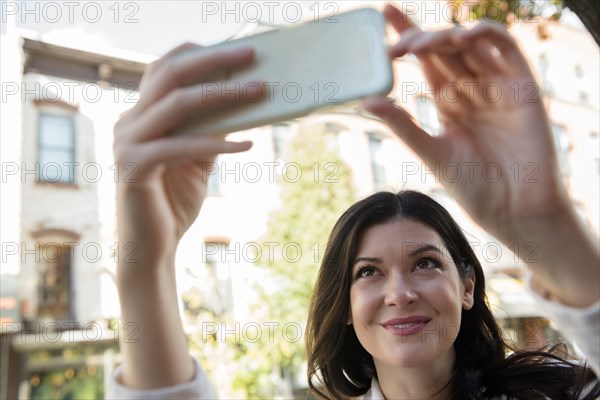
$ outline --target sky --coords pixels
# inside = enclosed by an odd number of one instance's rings
[[[312,19],[316,16],[321,18],[370,3],[365,1],[226,1],[35,1],[10,1],[0,0],[0,7],[3,29],[13,27],[27,31],[28,37],[68,47],[137,58],[143,61],[148,58],[156,57],[183,42],[190,41],[205,45],[218,43],[244,30],[252,30],[257,21],[268,24],[284,25]]]
[[[12,1],[0,0],[1,31],[13,27],[26,32],[25,36],[63,46],[144,61],[150,61],[183,42],[190,41],[205,45],[215,44],[244,31],[252,31],[257,22],[280,25],[293,24],[303,21],[331,16],[349,9],[367,6],[381,6],[385,2],[377,1],[332,1],[322,0],[278,1],[126,1]],[[440,14],[445,2],[406,0],[403,4],[412,4],[421,10],[438,8]],[[563,18],[564,22],[580,25],[578,19],[568,11]],[[548,0],[538,2],[548,5]],[[545,12],[553,12],[547,8]]]

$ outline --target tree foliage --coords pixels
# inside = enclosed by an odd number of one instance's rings
[[[547,17],[553,19],[559,19],[563,8],[563,0],[549,0],[542,2],[535,0],[447,0],[451,5],[453,23],[460,23],[466,20],[470,21],[483,19],[509,25],[515,21],[526,21],[537,17],[545,13],[547,7],[552,7],[553,13]]]
[[[327,124],[301,127],[290,146],[289,159],[285,161],[288,167],[280,180],[281,196],[281,207],[271,215],[264,242],[275,243],[274,258],[269,258],[267,267],[276,286],[276,290],[263,288],[262,298],[268,320],[276,324],[274,343],[261,342],[262,350],[253,349],[256,357],[266,358],[277,371],[271,371],[290,380],[306,381],[301,371],[305,358],[303,336],[297,336],[304,331],[308,307],[317,272],[330,231],[338,217],[354,200],[350,170],[337,153],[337,136],[328,129]],[[239,384],[251,386],[248,395],[252,397],[267,397],[284,393],[267,393],[255,384],[260,378],[259,373],[268,372],[259,370],[254,373],[247,372]]]
[[[600,44],[600,2],[596,0],[474,0],[447,0],[451,7],[451,17],[453,22],[460,23],[466,20],[471,21],[484,19],[499,22],[510,25],[515,21],[526,21],[544,15],[544,19],[559,20],[564,9],[567,8],[577,15],[599,46]]]
[[[258,293],[255,304],[251,304],[252,322],[245,325],[233,320],[231,313],[221,313],[211,307],[209,298],[214,290],[214,282],[206,281],[203,290],[193,289],[184,294],[184,309],[186,320],[198,330],[187,335],[190,351],[201,363],[224,397],[272,398],[292,395],[286,382],[307,381],[301,371],[305,358],[303,336],[309,300],[329,232],[338,217],[354,200],[349,167],[344,163],[337,152],[337,137],[324,125],[301,127],[291,142],[285,167],[279,180],[281,205],[270,217],[267,233],[259,242],[271,245],[273,256],[263,257],[261,265],[255,265],[258,275],[267,277],[264,282],[247,288]],[[223,335],[223,326],[238,332]],[[207,334],[214,328],[219,331],[215,334]],[[261,334],[255,335],[258,326]]]
[[[98,368],[94,366],[74,366],[62,369],[58,368],[44,373],[33,374],[30,378],[32,400],[61,399],[99,399],[104,397],[104,372],[102,368]],[[87,354],[88,357],[93,354]]]

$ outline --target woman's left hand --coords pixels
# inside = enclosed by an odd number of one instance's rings
[[[386,18],[401,35],[400,41],[389,50],[392,57],[400,57],[408,53],[414,53],[420,62],[429,86],[433,91],[442,128],[439,136],[433,137],[417,126],[407,112],[383,99],[370,99],[364,103],[364,108],[382,119],[436,173],[439,180],[477,223],[520,254],[534,249],[533,257],[525,261],[533,271],[534,282],[540,289],[564,303],[577,306],[586,306],[599,300],[600,258],[598,239],[582,222],[575,211],[561,177],[550,124],[539,89],[526,59],[509,33],[499,24],[483,22],[470,30],[457,28],[436,32],[423,32],[395,7],[388,6],[385,11]]]
[[[436,172],[442,184],[483,227],[500,236],[512,236],[516,224],[525,220],[547,218],[568,206],[569,201],[562,183],[554,148],[551,129],[538,86],[525,58],[514,40],[502,25],[494,23],[481,23],[471,30],[456,28],[435,32],[424,32],[410,22],[406,15],[389,5],[385,10],[386,18],[401,35],[400,41],[389,50],[392,57],[400,57],[408,53],[414,53],[420,62],[429,87],[433,91],[441,125],[441,134],[434,138],[417,126],[404,110],[381,99],[371,99],[364,104],[365,109],[379,117]]]

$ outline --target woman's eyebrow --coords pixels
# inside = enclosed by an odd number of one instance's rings
[[[420,245],[416,248],[408,253],[406,254],[410,257],[429,251],[435,251],[439,253],[443,253],[442,252],[438,246],[431,244],[423,244],[421,245]]]
[[[354,260],[353,265],[357,264],[359,262],[363,261],[375,263],[383,263],[383,261],[381,258],[371,257],[359,257]]]

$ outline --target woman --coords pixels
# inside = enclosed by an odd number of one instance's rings
[[[122,343],[123,365],[115,376],[109,398],[216,398],[202,370],[189,355],[178,312],[173,265],[177,243],[196,217],[206,194],[207,168],[219,153],[241,152],[250,148],[250,142],[234,143],[217,138],[169,137],[167,132],[185,121],[201,107],[207,110],[235,106],[233,96],[223,96],[228,103],[218,101],[222,96],[212,96],[207,102],[202,85],[188,85],[223,69],[241,68],[253,61],[253,50],[245,48],[204,55],[192,52],[183,57],[173,57],[191,46],[185,45],[174,50],[148,68],[141,83],[139,103],[115,126],[115,159],[129,178],[119,181],[117,188],[117,227],[119,244],[136,243],[136,260],[119,263],[117,277],[123,321],[137,326],[135,343]],[[524,103],[510,95],[491,103],[479,92],[456,101],[440,100],[438,110],[445,134],[433,139],[416,126],[405,112],[381,99],[373,99],[364,104],[365,109],[379,117],[429,165],[452,162],[456,164],[494,162],[503,168],[503,180],[493,183],[480,179],[472,180],[466,171],[458,182],[444,182],[447,188],[479,224],[501,240],[526,246],[533,240],[539,245],[539,263],[531,265],[532,285],[544,298],[562,306],[551,306],[564,334],[576,339],[592,363],[599,357],[591,337],[598,337],[599,299],[598,288],[600,255],[595,238],[577,218],[559,176],[547,117],[539,96],[536,103]],[[501,28],[491,24],[482,24],[470,31],[457,29],[434,33],[420,32],[394,7],[386,7],[387,20],[401,33],[401,41],[389,51],[392,57],[399,57],[410,51],[418,56],[431,87],[441,91],[452,82],[494,83],[509,94],[511,85],[534,82],[531,71],[511,37]],[[509,168],[516,163],[536,162],[539,168],[538,183],[510,181]],[[384,396],[391,398],[396,395],[382,386]],[[135,175],[131,177],[131,162],[136,166]],[[473,286],[474,294],[478,290],[476,274]],[[350,314],[346,323],[357,324]],[[249,98],[255,99],[254,93],[244,93]],[[361,378],[360,390],[367,390]],[[221,88],[231,94],[234,88]]]
[[[309,385],[318,397],[336,399],[350,398],[367,393],[364,399],[496,399],[503,395],[517,399],[596,399],[600,394],[600,386],[591,370],[565,361],[558,356],[540,351],[520,352],[506,358],[508,347],[504,342],[497,324],[486,302],[484,274],[472,248],[459,227],[444,208],[426,195],[410,190],[396,194],[383,192],[377,193],[355,204],[341,216],[331,234],[311,302],[306,340],[307,344]]]

